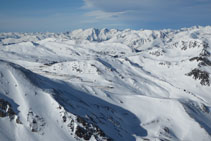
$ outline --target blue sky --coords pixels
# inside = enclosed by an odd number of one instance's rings
[[[211,0],[0,0],[0,32],[44,32],[48,31],[53,32],[61,32],[68,31],[80,28],[89,28],[93,27],[98,28],[114,28],[123,29],[127,28],[136,29],[153,29],[174,28],[188,27],[196,25],[211,25]]]

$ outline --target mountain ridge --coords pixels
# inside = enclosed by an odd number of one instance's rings
[[[77,30],[72,32],[60,33],[0,33],[0,127],[0,138],[4,140],[94,140],[100,141],[103,140],[176,140],[211,140],[211,97],[210,93],[211,89],[210,83],[211,63],[210,52],[211,54],[211,26],[201,27],[196,27],[184,28],[177,30],[133,30],[97,29]]]

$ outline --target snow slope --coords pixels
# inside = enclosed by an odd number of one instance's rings
[[[0,33],[0,139],[4,141],[11,141],[15,140],[19,141],[26,140],[34,141],[41,140],[50,140],[54,141],[61,140],[97,140],[134,141],[132,140],[173,141],[206,141],[211,140],[211,80],[210,76],[211,72],[211,26],[205,27],[197,27],[185,28],[177,30],[125,30],[121,31],[113,29],[88,29],[84,30],[80,29],[72,32],[62,33]]]

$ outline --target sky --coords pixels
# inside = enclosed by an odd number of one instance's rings
[[[197,25],[204,26],[211,25],[211,0],[0,0],[0,32],[63,32],[81,28],[83,29],[90,28],[109,28],[124,29],[128,28],[133,29],[162,29],[167,28],[176,29],[184,27],[189,27]]]

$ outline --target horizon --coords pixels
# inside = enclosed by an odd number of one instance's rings
[[[70,32],[70,33],[77,30],[83,30],[83,31],[91,29],[100,30],[106,29],[110,30],[114,29],[119,31],[130,30],[140,31],[145,30],[157,31],[168,30],[174,30],[172,31],[176,30],[174,31],[178,30],[185,29],[200,28],[211,27],[211,25],[207,25],[203,26],[199,25],[195,25],[193,26],[187,27],[175,28],[171,28],[155,29],[149,29],[145,28],[137,29],[125,28],[125,29],[109,28],[97,28],[93,27],[87,28],[79,28],[67,31],[55,32],[51,31],[53,32],[49,31],[44,31],[38,32],[36,31],[32,32],[34,31],[30,32],[32,31],[26,32],[28,31],[24,32],[25,31],[17,32],[1,32],[0,30],[0,33],[51,33],[60,34]]]
[[[133,0],[132,2],[128,0],[117,0],[113,1],[109,0],[100,0],[102,1],[94,0],[47,0],[43,1],[39,0],[35,1],[26,1],[28,0],[16,1],[0,0],[0,32],[54,32],[58,33],[72,31],[78,29],[86,29],[90,28],[103,29],[101,28],[124,30],[124,29],[141,30],[141,29],[156,30],[171,29],[173,30],[183,28],[187,28],[195,26],[211,26],[211,21],[210,17],[211,9],[211,0],[188,0],[184,1],[180,0],[174,1],[160,0],[156,1],[148,0],[149,1],[141,0]]]

